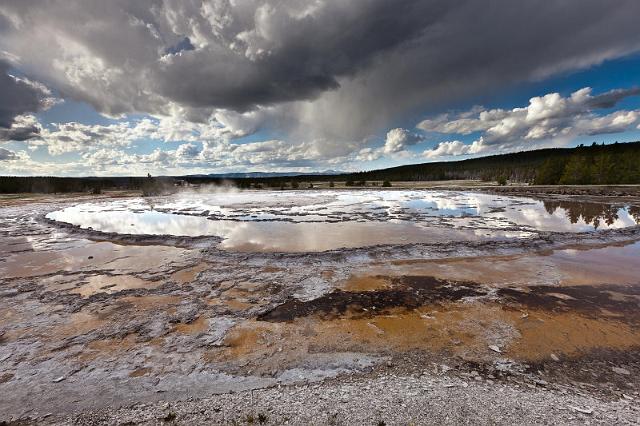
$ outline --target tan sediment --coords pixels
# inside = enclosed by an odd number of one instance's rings
[[[222,297],[225,298],[243,299],[250,295],[259,289],[258,285],[251,283],[244,282],[237,284],[232,287],[227,289],[222,292]]]
[[[248,320],[229,331],[223,340],[223,348],[219,350],[211,350],[204,353],[202,358],[206,362],[213,362],[236,361],[252,355],[256,358],[266,347],[266,341],[264,336],[272,334],[278,328],[277,325],[271,324],[258,323],[254,320]]]
[[[207,263],[203,262],[191,267],[183,269],[173,273],[170,278],[170,280],[175,281],[181,284],[187,284],[193,281],[198,274],[203,271],[207,270],[211,266]]]
[[[252,307],[252,304],[245,302],[240,301],[233,299],[228,299],[223,301],[224,305],[225,305],[229,308],[236,311],[243,311]]]
[[[177,296],[155,295],[146,295],[144,296],[134,296],[126,297],[119,300],[122,302],[127,303],[131,303],[136,309],[140,309],[144,310],[160,308],[165,307],[179,303],[182,297]]]
[[[84,279],[86,283],[69,291],[78,294],[85,298],[97,293],[114,293],[123,290],[141,288],[155,288],[162,284],[162,281],[149,281],[128,275],[109,276],[107,275],[93,275]]]
[[[231,334],[224,340],[224,344],[228,346],[231,356],[241,356],[253,352],[254,348],[263,343],[261,340],[261,335],[264,331],[259,328],[250,329],[245,327]]]
[[[123,350],[127,350],[133,347],[137,344],[136,340],[137,336],[134,334],[130,334],[121,339],[115,338],[102,339],[93,341],[88,344],[88,348],[92,350],[105,351]]]
[[[209,326],[208,319],[203,316],[200,316],[195,320],[189,323],[179,323],[174,327],[174,331],[183,334],[198,334],[207,331]]]
[[[48,289],[52,291],[67,291],[75,289],[79,280],[79,275],[74,274],[72,275],[55,275],[44,278],[41,279],[40,283],[44,285]]]
[[[69,321],[63,325],[55,328],[53,335],[59,338],[62,338],[78,336],[100,328],[105,325],[108,321],[90,313],[79,311],[81,312],[74,313],[69,316]]]
[[[381,276],[356,275],[351,277],[346,281],[338,286],[345,291],[375,291],[392,287],[389,277]]]
[[[130,334],[122,338],[113,338],[99,339],[89,342],[81,353],[77,355],[77,359],[82,362],[90,362],[98,358],[106,356],[113,356],[130,350],[140,345],[137,341],[137,334]]]
[[[571,312],[560,313],[548,311],[506,308],[492,303],[446,303],[425,306],[415,309],[397,308],[386,310],[384,314],[363,316],[361,312],[347,314],[329,319],[319,316],[299,318],[289,322],[272,323],[247,321],[233,328],[224,340],[224,348],[211,356],[210,360],[233,361],[244,359],[255,362],[273,352],[276,345],[283,348],[285,357],[302,357],[301,352],[359,352],[384,354],[409,352],[415,350],[445,354],[472,361],[490,361],[498,356],[504,356],[523,362],[547,361],[552,354],[574,357],[600,349],[626,350],[640,345],[640,328],[626,323],[615,313],[603,313],[603,319],[591,318]],[[497,346],[503,354],[494,353],[488,346]]]
[[[344,318],[319,322],[315,328],[317,334],[316,342],[330,342],[330,350],[363,350],[369,352],[404,352],[416,349],[437,352],[446,351],[461,357],[473,359],[482,358],[487,351],[487,341],[508,342],[518,337],[517,331],[503,318],[500,307],[457,304],[425,306],[415,310],[395,309],[387,314],[374,316],[370,318]]]
[[[402,352],[417,349],[438,352],[446,350],[466,358],[477,359],[487,352],[486,339],[501,339],[505,342],[517,337],[517,332],[507,324],[503,324],[499,307],[482,307],[470,305],[453,304],[449,306],[424,306],[417,310],[394,309],[385,314],[371,317],[348,316],[325,320],[318,317],[298,319],[290,323],[271,323],[247,321],[233,328],[224,339],[224,349],[211,355],[209,360],[235,360],[243,358],[258,359],[258,354],[273,351],[275,346],[282,347],[285,353],[300,354],[301,349],[310,348],[315,352],[333,352],[354,351],[372,353]]]
[[[129,377],[135,378],[136,377],[141,377],[149,374],[152,370],[152,368],[146,367],[142,367],[144,368],[139,368],[129,373]]]
[[[233,298],[220,298],[217,297],[213,298],[209,298],[205,300],[205,303],[210,306],[224,306],[234,311],[243,311],[252,307],[253,304],[243,301],[238,300]]]
[[[218,298],[209,299],[207,303],[211,305],[223,305],[235,311],[243,311],[252,307],[257,304],[253,301],[258,297],[265,296],[266,287],[262,284],[248,281],[237,283],[224,283],[221,286],[221,290],[223,290]]]
[[[513,342],[506,351],[507,355],[516,359],[528,361],[537,361],[548,360],[551,353],[575,357],[597,349],[605,349],[624,350],[640,345],[640,328],[610,318],[594,319],[571,313],[552,313],[537,311],[529,311],[527,318],[518,318],[516,314],[512,318],[522,337]]]

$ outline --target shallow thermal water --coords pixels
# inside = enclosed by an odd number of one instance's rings
[[[602,246],[578,246],[525,254],[437,259],[410,259],[378,262],[367,266],[363,273],[344,283],[347,290],[372,290],[389,287],[389,283],[380,277],[401,276],[418,276],[465,282],[473,282],[496,287],[524,287],[540,285],[553,286],[594,286],[611,284],[640,286],[640,241]]]
[[[214,236],[223,238],[220,247],[226,250],[304,252],[387,244],[425,243],[441,241],[516,238],[527,238],[539,231],[580,232],[633,226],[640,222],[640,209],[636,207],[565,201],[542,201],[530,198],[455,191],[381,190],[329,191],[314,190],[310,191],[251,191],[197,194],[191,193],[162,198],[117,200],[103,203],[86,203],[49,213],[47,218],[99,231],[132,234],[191,236]]]

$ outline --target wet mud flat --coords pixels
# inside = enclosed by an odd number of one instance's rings
[[[516,361],[525,370],[545,365],[555,365],[563,361],[588,365],[599,357],[614,363],[618,361],[625,365],[635,357],[640,346],[639,315],[640,292],[637,285],[611,284],[597,286],[585,285],[535,285],[527,287],[492,287],[478,283],[448,281],[426,276],[411,276],[391,277],[357,277],[358,291],[338,289],[311,301],[290,300],[258,316],[257,328],[263,323],[280,323],[292,328],[299,327],[314,328],[319,337],[314,343],[316,349],[323,345],[332,346],[364,347],[368,351],[387,353],[431,352],[447,355],[486,371],[498,371],[501,362]],[[363,290],[363,281],[371,281],[371,288]],[[276,332],[265,326],[265,332]],[[346,287],[353,286],[348,280]],[[512,373],[508,368],[503,373]]]
[[[290,300],[256,318],[261,321],[281,322],[314,315],[318,315],[324,319],[343,317],[348,313],[353,317],[371,317],[387,314],[395,308],[416,309],[420,307],[434,304],[443,305],[447,303],[467,301],[495,303],[512,310],[543,310],[556,313],[567,312],[574,312],[584,316],[596,319],[603,315],[623,319],[631,324],[637,324],[640,319],[640,312],[638,308],[640,300],[640,289],[638,285],[628,285],[604,284],[600,286],[532,286],[525,288],[506,288],[490,289],[471,282],[444,281],[433,277],[423,276],[404,276],[390,279],[390,289],[383,289],[368,291],[344,291],[339,289],[311,301]],[[378,275],[375,280],[385,279]]]
[[[515,241],[468,241],[383,245],[337,249],[316,253],[237,252],[219,247],[220,239],[164,235],[111,234],[52,222],[42,219],[51,211],[74,205],[77,201],[52,199],[45,203],[15,203],[0,209],[2,258],[0,268],[0,420],[20,419],[40,423],[143,422],[219,420],[249,422],[254,391],[258,405],[270,421],[287,418],[285,402],[294,394],[309,404],[319,393],[346,395],[326,398],[327,404],[351,404],[367,419],[369,408],[356,394],[389,386],[428,404],[455,392],[480,398],[483,393],[499,392],[525,402],[532,417],[537,411],[530,401],[554,401],[562,407],[557,419],[607,421],[637,418],[640,329],[638,322],[640,298],[639,231],[633,227],[590,233],[545,233]],[[380,394],[385,406],[376,419],[404,404],[413,408],[412,398]],[[190,399],[211,398],[204,409],[208,417],[200,417]],[[302,422],[309,414],[289,407],[289,414]],[[336,420],[354,423],[345,410],[336,410]],[[568,406],[594,411],[589,415]]]

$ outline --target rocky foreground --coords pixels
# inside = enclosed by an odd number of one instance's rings
[[[119,409],[109,409],[61,418],[39,418],[38,422],[75,425],[109,424],[113,425],[132,424],[357,424],[381,425],[404,424],[605,424],[613,425],[638,424],[640,417],[639,394],[621,394],[619,398],[604,398],[591,395],[577,387],[551,385],[542,381],[535,383],[524,381],[497,381],[469,373],[462,375],[455,373],[434,374],[432,370],[410,375],[388,372],[371,377],[365,376],[352,376],[316,384],[269,388],[230,394],[217,395],[210,398],[136,405]]]

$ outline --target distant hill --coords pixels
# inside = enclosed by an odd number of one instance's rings
[[[325,172],[300,175],[295,173],[238,173],[149,178],[125,177],[99,178],[95,177],[77,178],[49,177],[0,177],[0,193],[36,192],[43,193],[76,192],[88,191],[99,192],[104,189],[141,189],[173,186],[178,179],[194,184],[219,183],[223,181],[231,181],[244,188],[258,184],[264,187],[281,188],[301,187],[300,182],[334,181],[357,185],[361,185],[368,181],[425,181],[478,179],[488,181],[506,181],[549,185],[564,184],[640,184],[640,142],[582,146],[574,148],[552,148],[489,156],[458,161],[415,164],[384,169],[351,173]]]

